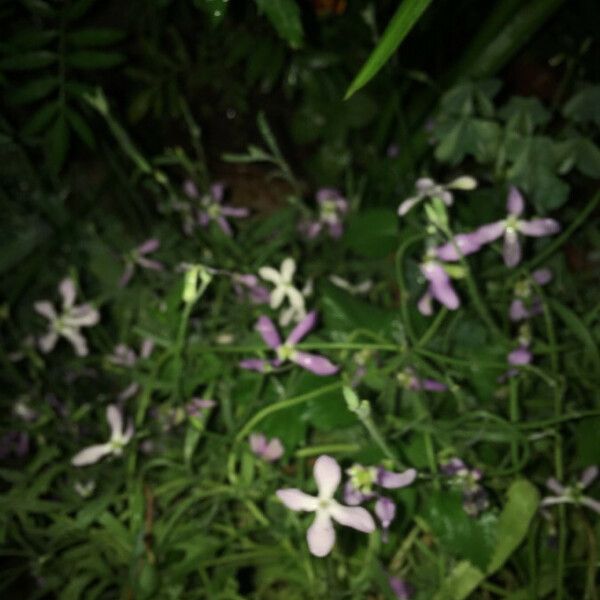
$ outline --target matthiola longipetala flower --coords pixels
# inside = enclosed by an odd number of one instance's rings
[[[248,216],[249,212],[247,208],[229,206],[223,203],[225,188],[224,184],[220,183],[215,183],[210,186],[209,193],[205,194],[200,197],[198,190],[193,182],[189,180],[184,183],[184,192],[192,199],[199,199],[199,207],[197,213],[197,219],[199,224],[204,227],[208,226],[211,221],[214,221],[227,236],[232,236],[233,232],[227,218],[243,218]]]
[[[488,508],[489,504],[488,495],[485,489],[480,482],[483,477],[483,473],[480,469],[468,467],[460,458],[455,457],[440,465],[441,472],[449,478],[452,485],[462,491],[463,503],[463,508],[468,515],[475,517]]]
[[[157,271],[161,271],[165,268],[161,262],[151,259],[146,256],[158,250],[160,246],[160,240],[153,238],[147,240],[129,252],[125,257],[126,266],[118,284],[124,288],[131,279],[137,266],[145,269]]]
[[[329,554],[335,542],[335,533],[332,520],[342,525],[350,527],[366,533],[374,532],[375,528],[375,523],[371,515],[364,508],[355,506],[351,507],[342,505],[333,498],[341,480],[341,468],[335,459],[326,455],[321,455],[315,462],[313,471],[318,490],[318,496],[311,496],[296,488],[281,489],[276,492],[279,499],[291,510],[298,511],[315,512],[315,518],[307,533],[307,539],[310,552],[315,556],[322,557]]]
[[[418,303],[418,309],[423,315],[430,316],[433,312],[432,299],[436,300],[450,310],[456,310],[460,305],[460,300],[453,287],[450,276],[447,271],[448,267],[428,254],[425,258],[424,262],[420,264],[420,271],[428,283],[427,290]]]
[[[252,433],[249,438],[249,444],[253,453],[267,462],[273,462],[279,459],[284,454],[284,449],[281,440],[276,437],[268,441],[265,435],[261,433]]]
[[[543,312],[542,303],[540,297],[533,294],[532,285],[534,281],[538,286],[543,286],[550,282],[552,278],[552,272],[546,268],[535,270],[530,276],[515,285],[514,294],[514,298],[511,303],[509,311],[509,316],[512,321],[517,321],[529,319]]]
[[[332,238],[336,239],[340,238],[343,232],[343,219],[348,210],[348,201],[342,196],[338,190],[331,188],[320,188],[316,194],[316,199],[319,213],[317,220],[301,223],[300,228],[301,232],[309,239],[315,239],[325,228]]]
[[[115,365],[128,369],[133,368],[139,360],[149,358],[154,348],[154,342],[150,339],[144,339],[141,346],[139,357],[133,349],[124,344],[117,344],[113,350],[113,354],[108,357],[108,361]],[[118,399],[122,401],[132,397],[140,390],[140,386],[137,382],[133,382],[118,394]]]
[[[126,428],[123,420],[123,416],[119,408],[114,405],[108,405],[106,412],[106,417],[111,430],[111,435],[109,441],[103,444],[99,444],[88,447],[82,450],[72,458],[71,463],[75,466],[86,466],[97,462],[108,455],[121,456],[124,446],[128,444],[134,434],[133,425],[130,421]]]
[[[353,295],[360,295],[368,293],[372,289],[373,285],[372,280],[368,279],[356,284],[351,283],[345,279],[336,275],[330,275],[328,279],[338,287],[347,291]]]
[[[414,597],[415,593],[414,587],[404,580],[397,577],[393,577],[389,576],[389,583],[392,590],[398,600],[410,600]]]
[[[261,316],[256,325],[256,329],[260,334],[267,345],[275,351],[277,357],[273,360],[247,359],[240,362],[241,368],[263,372],[267,372],[273,367],[278,367],[286,361],[290,361],[317,375],[325,376],[335,374],[339,368],[323,356],[296,350],[295,345],[315,327],[317,319],[317,313],[313,310],[294,328],[283,344],[274,323],[267,316]]]
[[[279,271],[272,267],[267,266],[259,268],[259,273],[260,277],[274,285],[274,287],[270,294],[270,305],[273,310],[277,309],[281,307],[286,298],[289,303],[289,307],[293,311],[281,314],[285,316],[290,316],[292,321],[299,321],[306,316],[305,300],[304,295],[301,291],[294,286],[293,279],[296,269],[296,264],[293,258],[289,257],[283,260]],[[280,317],[280,324],[284,325],[288,323],[281,323]]]
[[[447,206],[452,205],[454,198],[451,190],[472,190],[476,188],[477,182],[473,177],[467,176],[462,176],[453,180],[447,184],[439,184],[430,178],[421,178],[417,180],[415,185],[416,191],[415,195],[404,200],[400,205],[398,209],[399,216],[403,216],[409,212],[414,206],[428,198],[431,199],[438,198]]]
[[[66,278],[59,283],[59,291],[62,298],[62,311],[59,315],[52,303],[46,300],[39,301],[34,304],[34,310],[49,320],[49,331],[37,341],[42,352],[47,353],[53,349],[61,336],[70,342],[78,356],[84,356],[88,354],[87,341],[81,333],[81,328],[96,325],[100,318],[99,313],[90,303],[75,306],[76,290],[75,285],[72,279]]]
[[[369,500],[376,498],[374,510],[382,525],[385,535],[395,517],[396,511],[396,504],[389,498],[374,490],[374,486],[390,489],[398,489],[411,485],[416,479],[417,471],[412,468],[400,473],[393,472],[380,467],[366,467],[359,464],[355,464],[345,472],[349,475],[349,479],[344,488],[344,500],[349,505],[357,505]]]
[[[583,494],[584,490],[590,486],[595,481],[599,474],[599,470],[597,466],[593,465],[585,469],[581,475],[579,480],[573,486],[565,486],[554,478],[549,478],[546,482],[547,488],[555,494],[542,499],[541,503],[541,507],[547,507],[562,504],[573,504],[587,507],[600,515],[600,501],[594,499]]]
[[[507,208],[508,214],[506,218],[480,227],[472,233],[461,234],[455,238],[454,245],[451,241],[438,248],[437,253],[438,257],[446,261],[459,260],[460,256],[456,249],[455,245],[459,246],[460,252],[463,256],[477,251],[482,246],[503,237],[503,256],[506,266],[514,267],[520,262],[522,253],[519,235],[534,237],[543,237],[555,234],[560,231],[560,224],[552,218],[535,218],[527,221],[520,218],[524,210],[524,198],[516,187],[511,185],[507,199]]]
[[[231,277],[234,289],[237,296],[241,299],[247,299],[253,304],[259,305],[262,304],[268,304],[270,301],[270,294],[267,288],[261,284],[257,276],[250,274],[240,274],[234,273]]]
[[[397,379],[399,383],[403,388],[416,391],[422,391],[420,390],[435,392],[444,392],[449,388],[445,384],[432,379],[426,379],[418,378],[412,368],[408,367],[401,372],[397,374]]]

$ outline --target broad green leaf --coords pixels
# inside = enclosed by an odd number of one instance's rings
[[[508,129],[528,135],[532,134],[536,128],[545,125],[550,119],[550,113],[537,98],[514,96],[508,102],[498,113],[499,117],[506,121]]]
[[[369,258],[382,258],[389,255],[397,246],[399,241],[397,217],[394,210],[384,209],[368,209],[352,215],[349,221],[343,240],[344,244],[358,255]]]
[[[15,34],[15,35],[6,41],[7,46],[12,47],[16,46],[23,50],[32,50],[40,48],[44,46],[51,41],[56,38],[59,32],[50,30],[42,31],[37,30],[25,30]]]
[[[17,88],[8,94],[7,95],[8,100],[15,104],[26,104],[38,101],[47,96],[57,87],[59,82],[57,77],[52,76],[33,80]]]
[[[569,99],[564,106],[563,111],[563,115],[567,118],[573,121],[583,123],[589,121],[593,122],[600,127],[600,85],[590,85],[581,90]]]
[[[31,70],[45,67],[55,62],[57,57],[55,53],[41,50],[26,53],[22,53],[17,55],[1,59],[0,62],[0,69],[23,71]]]
[[[69,131],[66,120],[65,115],[61,113],[56,120],[48,132],[47,136],[46,153],[48,165],[53,173],[57,174],[61,169],[67,154],[69,143]]]
[[[300,10],[295,0],[255,0],[257,5],[261,11],[265,13],[267,17],[279,35],[288,42],[292,48],[299,48],[303,40],[303,29],[300,14]]]
[[[399,6],[377,45],[347,90],[345,97],[347,99],[372,79],[376,73],[380,70],[418,21],[431,2],[431,0],[403,0]]]
[[[113,44],[123,39],[126,35],[124,31],[116,29],[104,28],[89,28],[67,33],[66,36],[67,43],[77,46],[91,47],[96,46],[101,46]]]
[[[555,146],[560,162],[559,173],[565,174],[575,167],[583,174],[592,178],[600,178],[600,148],[590,139],[579,135],[559,143]]]
[[[68,123],[82,141],[91,149],[95,149],[95,140],[93,132],[81,115],[71,108],[67,108],[66,113]]]
[[[435,157],[440,161],[456,165],[463,161],[468,155],[472,156],[480,163],[488,163],[493,161],[497,153],[501,137],[501,128],[493,121],[479,118],[463,117],[456,120],[442,121],[436,129],[436,134],[440,140],[435,152]]]
[[[72,67],[82,69],[101,69],[114,67],[124,61],[124,56],[120,53],[115,52],[93,51],[87,51],[83,50],[67,54],[65,60],[66,64]]]

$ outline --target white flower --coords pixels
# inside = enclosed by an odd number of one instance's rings
[[[294,286],[293,281],[293,277],[296,270],[296,264],[293,258],[289,257],[283,260],[279,271],[271,267],[263,267],[259,269],[259,273],[260,277],[270,282],[275,286],[270,295],[270,305],[272,309],[278,309],[287,297],[290,306],[282,311],[280,318],[280,324],[284,326],[288,324],[292,321],[299,321],[306,316],[305,299],[303,293]]]
[[[310,552],[316,556],[326,556],[331,550],[335,542],[335,532],[332,523],[332,519],[342,525],[348,526],[363,532],[368,533],[375,531],[375,523],[371,515],[364,508],[344,506],[336,501],[333,497],[341,479],[341,470],[339,465],[331,456],[321,455],[316,461],[314,467],[314,475],[318,489],[318,497],[311,496],[295,488],[281,489],[276,492],[280,500],[290,509],[296,511],[316,512],[315,519],[306,534]]]
[[[90,497],[93,493],[96,487],[96,483],[93,479],[86,482],[75,481],[74,488],[78,495],[82,497],[82,498],[86,498]]]
[[[78,356],[84,356],[88,354],[87,342],[79,330],[83,327],[89,327],[97,324],[100,318],[98,311],[89,304],[74,305],[76,294],[75,284],[71,278],[65,278],[59,285],[59,291],[62,298],[62,313],[58,315],[52,303],[46,300],[36,302],[33,307],[37,312],[48,319],[50,323],[49,331],[37,341],[42,352],[47,353],[52,350],[61,336],[67,339],[73,346]]]
[[[453,195],[450,190],[455,189],[468,191],[477,188],[477,182],[473,177],[467,176],[461,176],[446,184],[439,184],[430,178],[421,178],[417,180],[415,185],[416,191],[415,195],[404,200],[400,205],[398,209],[399,216],[403,216],[407,213],[417,204],[428,198],[439,198],[447,206],[453,205]]]
[[[368,279],[361,282],[357,284],[353,284],[343,278],[336,275],[330,275],[329,280],[337,286],[349,292],[350,294],[355,295],[365,294],[369,292],[372,288],[373,284],[372,280]]]
[[[133,435],[133,426],[130,421],[125,430],[121,411],[114,405],[108,405],[106,412],[106,417],[111,429],[111,437],[107,443],[90,446],[82,450],[72,458],[71,463],[75,466],[83,466],[95,463],[104,457],[109,455],[120,456],[123,448],[131,439]]]

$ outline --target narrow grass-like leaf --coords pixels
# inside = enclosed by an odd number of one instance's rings
[[[264,12],[271,23],[279,35],[288,42],[292,48],[297,48],[301,46],[303,39],[303,31],[299,8],[295,0],[255,0],[260,10]]]
[[[114,52],[92,51],[78,51],[67,55],[65,60],[68,65],[75,68],[84,69],[101,69],[113,67],[121,63],[125,59],[122,54]]]
[[[125,37],[125,32],[117,29],[105,28],[89,28],[87,29],[83,29],[73,32],[67,33],[66,38],[67,42],[76,46],[84,46],[88,47],[93,46],[102,46],[112,44],[121,40]]]
[[[346,100],[366,84],[383,66],[418,21],[432,0],[404,0],[392,18],[381,39],[347,90],[345,97]]]

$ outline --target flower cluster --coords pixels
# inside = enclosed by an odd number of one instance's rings
[[[461,459],[455,457],[440,466],[440,470],[445,476],[449,478],[451,485],[461,490],[463,497],[463,508],[468,515],[475,517],[485,510],[489,507],[489,501],[487,492],[480,482],[483,477],[483,473],[480,469],[468,467]]]

